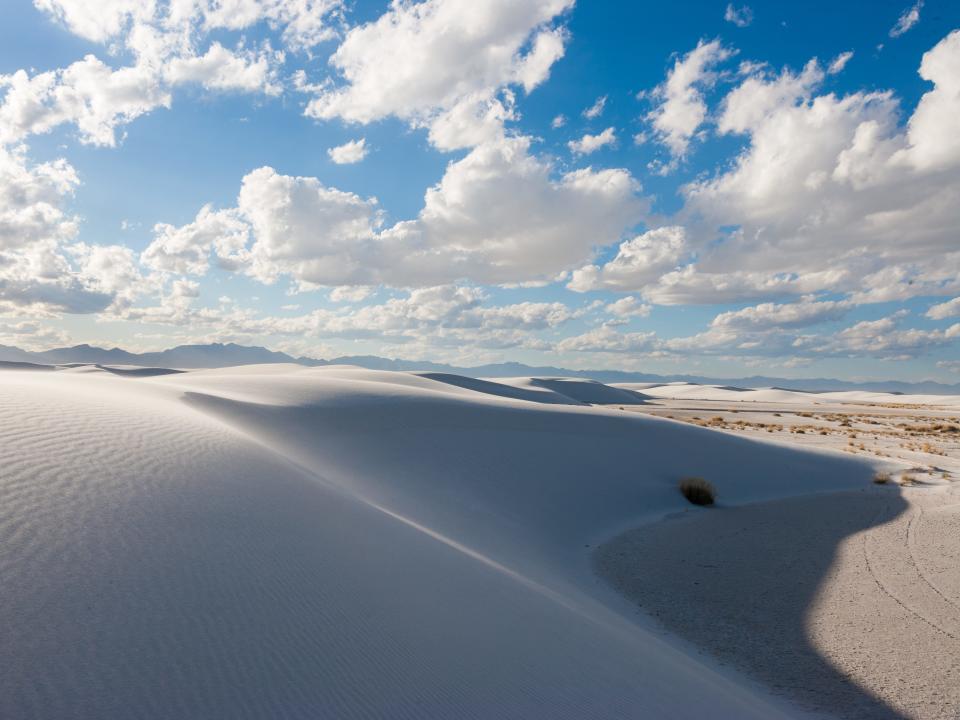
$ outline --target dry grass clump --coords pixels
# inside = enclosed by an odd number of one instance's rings
[[[686,477],[680,480],[679,485],[680,491],[687,500],[693,504],[703,506],[709,506],[714,504],[716,495],[716,491],[713,485],[708,481],[699,477]]]
[[[874,475],[873,482],[876,484],[886,484],[890,482],[891,478],[890,474],[885,472],[881,472]]]

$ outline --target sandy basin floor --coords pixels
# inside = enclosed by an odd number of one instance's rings
[[[696,509],[626,533],[596,549],[595,570],[669,630],[698,645],[724,663],[739,668],[806,708],[848,718],[960,718],[960,489],[949,485],[933,487],[882,486],[740,507]]]

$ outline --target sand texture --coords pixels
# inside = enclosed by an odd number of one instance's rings
[[[91,365],[48,371],[0,370],[0,713],[2,718],[750,718],[807,717],[806,711],[732,667],[725,667],[658,628],[592,573],[593,547],[627,529],[689,508],[675,487],[682,475],[708,475],[722,490],[725,504],[743,505],[814,493],[870,488],[875,465],[869,458],[798,449],[632,412],[607,403],[649,403],[646,391],[557,378],[517,379],[502,383],[351,368],[270,365],[179,373],[120,373]],[[932,564],[924,570],[950,598],[950,581]],[[938,542],[924,534],[934,510],[915,531],[917,543]],[[662,572],[677,564],[666,549],[657,561]],[[932,620],[951,623],[945,605]],[[882,497],[896,502],[897,487]]]
[[[901,718],[946,719],[960,716],[960,502],[960,494],[953,488],[901,488],[880,486],[865,490],[798,498],[740,507],[691,512],[629,532],[602,546],[594,556],[598,573],[653,615],[665,627],[760,680],[806,708],[846,718]]]

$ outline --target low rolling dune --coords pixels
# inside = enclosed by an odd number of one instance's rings
[[[0,717],[22,718],[374,718],[799,717],[806,712],[664,631],[596,578],[591,569],[592,549],[627,529],[674,513],[696,514],[675,489],[681,475],[705,475],[719,487],[724,506],[869,486],[874,466],[864,458],[801,450],[585,402],[644,402],[645,391],[560,380],[489,382],[352,368],[279,365],[148,375],[115,374],[106,369],[0,372],[0,621],[5,633],[0,648]]]

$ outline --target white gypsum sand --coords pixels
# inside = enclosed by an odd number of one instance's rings
[[[635,529],[601,546],[595,557],[597,572],[670,630],[796,701],[801,707],[845,718],[918,718],[927,720],[956,718],[960,705],[960,494],[952,487],[916,489],[879,486],[858,491],[811,496],[692,514]]]
[[[338,367],[270,365],[170,374],[120,374],[88,366],[54,371],[0,371],[0,622],[5,630],[0,649],[0,717],[291,718],[598,717],[799,717],[805,713],[738,672],[726,669],[652,626],[591,574],[591,547],[623,530],[689,508],[675,487],[681,475],[708,475],[731,505],[869,486],[874,467],[863,458],[803,451],[590,403],[644,401],[634,390],[562,378],[497,382]]]
[[[704,512],[693,511],[631,530],[602,545],[593,557],[598,574],[656,618],[663,627],[707,650],[711,655],[750,674],[807,709],[847,718],[907,717],[929,719],[957,718],[960,707],[960,492],[953,482],[960,474],[960,398],[949,396],[914,396],[858,392],[803,393],[773,388],[752,390],[676,383],[665,385],[625,385],[652,398],[625,410],[703,426],[724,433],[782,445],[801,446],[869,458],[877,465],[882,483],[853,492],[831,493]]]

